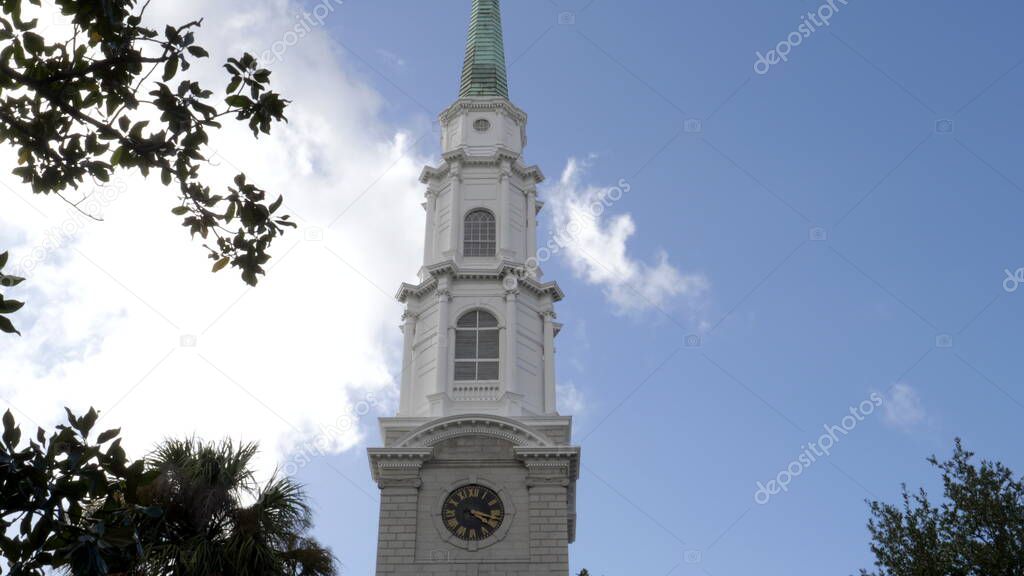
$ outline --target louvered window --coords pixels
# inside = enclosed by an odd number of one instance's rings
[[[466,216],[464,224],[464,255],[468,257],[494,257],[496,250],[496,224],[494,215],[486,210],[474,210]]]
[[[491,314],[485,311],[473,311],[461,316],[456,325],[455,350],[455,369],[454,373],[456,381],[495,381],[499,379],[499,332],[497,319]]]

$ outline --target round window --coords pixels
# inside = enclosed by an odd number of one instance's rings
[[[482,118],[475,121],[473,125],[475,130],[479,132],[484,132],[488,131],[491,125],[487,119]]]

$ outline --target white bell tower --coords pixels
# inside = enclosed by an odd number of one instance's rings
[[[564,296],[555,282],[543,282],[536,261],[536,217],[543,205],[537,198],[537,185],[545,179],[539,168],[524,163],[527,115],[509,102],[499,0],[474,0],[459,100],[440,115],[442,163],[424,169],[420,180],[426,187],[426,230],[424,260],[417,284],[402,284],[397,298],[406,305],[399,414],[380,420],[384,448],[369,449],[371,471],[382,492],[377,575],[465,574],[475,576],[568,575],[568,545],[575,535],[575,485],[579,469],[579,448],[571,446],[571,418],[557,414],[554,340],[561,326],[555,320],[554,304]]]
[[[402,376],[400,416],[438,417],[462,413],[487,413],[511,416],[555,414],[554,338],[560,326],[554,321],[553,305],[563,296],[556,283],[541,283],[535,261],[529,256],[536,253],[537,184],[544,179],[540,170],[521,161],[527,116],[502,96],[463,97],[441,115],[443,164],[423,170],[421,180],[427,187],[425,256],[419,285],[403,285],[397,297],[408,306],[405,321],[405,360]],[[459,322],[472,310],[480,310],[498,322],[493,333],[483,332],[475,355],[459,346],[469,344],[467,334],[460,339]],[[480,374],[470,375],[467,356],[482,360],[489,354],[496,362],[478,365]]]

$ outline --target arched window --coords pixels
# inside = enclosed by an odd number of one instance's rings
[[[495,381],[499,379],[499,338],[498,321],[491,313],[477,309],[460,317],[456,325],[455,360],[454,376],[456,381]]]
[[[464,243],[463,252],[466,257],[494,257],[496,250],[496,227],[494,214],[486,210],[481,209],[472,211],[466,216],[464,224]]]

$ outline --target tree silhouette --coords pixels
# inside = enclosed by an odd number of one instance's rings
[[[39,0],[0,0],[0,143],[7,143],[18,166],[12,171],[35,193],[57,195],[78,210],[88,194],[69,194],[85,183],[104,184],[119,171],[137,171],[144,176],[157,175],[164,186],[174,188],[180,204],[172,210],[193,236],[201,236],[217,271],[229,265],[240,270],[243,281],[254,286],[270,257],[268,249],[275,238],[294,225],[287,215],[278,215],[282,197],[269,202],[266,192],[249,182],[245,174],[238,174],[225,190],[216,194],[204,180],[201,169],[210,162],[206,144],[226,116],[247,123],[255,138],[270,132],[273,123],[283,120],[287,101],[269,89],[270,73],[248,54],[226,60],[226,87],[221,98],[186,75],[194,60],[208,57],[208,52],[195,42],[202,20],[166,26],[162,32],[142,24],[149,1],[139,7],[136,0],[55,0],[56,7],[71,25],[69,34],[57,39],[39,26],[41,11]],[[5,332],[16,332],[5,318],[0,323]]]
[[[923,489],[911,494],[904,484],[900,506],[870,501],[871,517],[868,526],[872,539],[871,549],[875,556],[875,571],[861,570],[861,576],[1008,576],[1024,574],[1024,479],[1015,478],[1012,471],[999,462],[982,461],[978,466],[972,462],[974,454],[965,450],[957,438],[952,459],[940,462],[934,455],[928,461],[940,470],[944,488],[944,501],[936,507]]]

